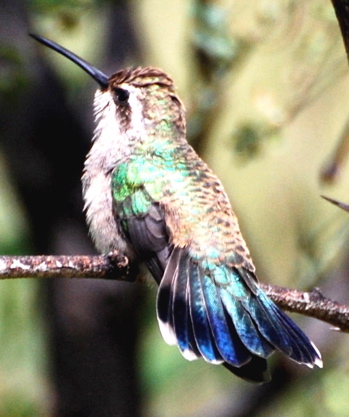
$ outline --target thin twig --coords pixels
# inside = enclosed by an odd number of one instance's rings
[[[79,278],[110,279],[128,281],[135,281],[135,272],[130,270],[128,259],[117,252],[104,256],[0,256],[0,279],[23,278]],[[317,288],[310,292],[305,292],[271,285],[261,284],[262,288],[275,303],[285,310],[295,312],[315,318],[330,324],[340,331],[349,332],[349,307],[338,303],[324,297]]]

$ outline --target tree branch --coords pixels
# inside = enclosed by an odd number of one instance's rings
[[[110,279],[128,281],[135,281],[136,273],[131,269],[127,258],[116,251],[105,256],[44,256],[0,256],[0,279],[21,278],[77,278]],[[261,284],[261,287],[278,306],[287,311],[295,312],[315,318],[330,324],[340,331],[349,332],[349,307],[338,303],[323,296],[318,289],[313,289],[310,293],[272,285]]]
[[[37,256],[0,256],[0,279],[19,278],[80,278],[111,279],[129,281],[135,281],[135,275],[130,273],[129,262],[127,258],[115,251],[111,254],[104,256],[87,256],[83,255],[65,256],[66,255],[58,256],[45,255]]]

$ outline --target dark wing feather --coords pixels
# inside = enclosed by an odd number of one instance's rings
[[[147,265],[151,273],[159,285],[163,276],[172,248],[169,242],[163,211],[158,203],[152,203],[147,212],[141,215],[129,215],[123,219],[123,223],[125,232],[137,254]],[[129,213],[133,212],[132,198],[126,198],[123,203],[123,211]]]

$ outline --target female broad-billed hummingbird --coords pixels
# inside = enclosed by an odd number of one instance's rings
[[[238,222],[221,183],[188,143],[186,137],[185,110],[171,78],[161,70],[149,67],[139,67],[120,70],[109,77],[71,52],[51,41],[36,35],[31,35],[36,40],[65,56],[83,69],[100,84],[94,100],[96,123],[92,146],[85,163],[82,181],[86,215],[92,238],[98,250],[103,253],[119,250],[133,262],[144,262],[159,286],[157,300],[157,316],[162,335],[167,343],[177,345],[185,358],[191,360],[202,357],[211,364],[222,364],[236,375],[252,381],[263,382],[269,379],[266,359],[275,351],[279,351],[300,364],[322,366],[321,356],[316,347],[288,316],[275,305],[259,287],[249,251],[239,229]]]

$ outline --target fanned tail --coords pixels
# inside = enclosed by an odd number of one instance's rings
[[[315,346],[293,321],[271,301],[259,287],[252,272],[242,269],[195,260],[189,254],[187,249],[175,248],[170,257],[158,291],[157,310],[160,328],[166,343],[177,344],[184,357],[191,360],[201,357],[212,364],[221,364],[238,376],[254,382],[264,382],[270,379],[266,360],[276,349],[295,361],[311,367],[315,365],[322,367],[321,355]]]

